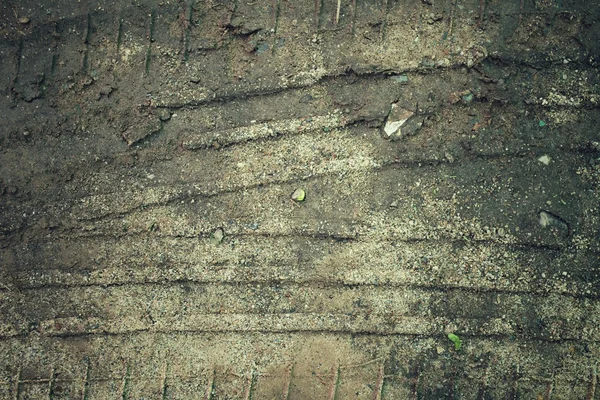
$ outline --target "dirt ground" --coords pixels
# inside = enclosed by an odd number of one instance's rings
[[[600,4],[587,0],[196,0],[176,1],[4,0],[0,10],[0,399],[600,399],[598,370],[600,359]]]

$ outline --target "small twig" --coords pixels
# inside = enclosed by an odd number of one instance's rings
[[[337,25],[339,21],[340,12],[341,8],[341,0],[337,0],[337,8],[335,21],[335,25]]]

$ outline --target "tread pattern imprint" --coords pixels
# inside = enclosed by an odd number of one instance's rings
[[[584,0],[318,0],[52,1],[8,0],[0,3],[0,352],[0,399],[600,399],[597,387],[600,349],[600,133],[600,7]],[[296,188],[306,192],[303,202],[290,199]],[[461,346],[448,339],[450,332],[459,338]]]

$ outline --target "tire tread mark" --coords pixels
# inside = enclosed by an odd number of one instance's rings
[[[287,371],[286,378],[282,394],[282,399],[285,400],[289,400],[290,396],[291,384],[293,376],[294,363],[293,365],[293,363],[288,366]]]
[[[21,383],[23,382],[21,381],[22,375],[22,366],[19,366],[19,367],[14,379],[13,384],[14,385],[13,392],[14,393],[13,400],[20,400]]]
[[[331,376],[331,381],[329,393],[328,398],[328,400],[336,400],[337,398],[337,394],[339,389],[340,381],[340,366],[338,362],[337,364],[332,367]]]
[[[52,45],[52,58],[49,73],[49,77],[53,77],[56,71],[58,66],[59,54],[58,49],[60,36],[58,30],[58,25],[56,22],[52,24],[52,34],[54,38]]]
[[[438,283],[430,285],[422,283],[406,283],[398,282],[384,283],[356,282],[348,283],[340,281],[321,279],[291,280],[281,279],[253,279],[225,281],[221,279],[209,279],[179,278],[177,279],[163,279],[143,281],[83,283],[79,284],[46,284],[39,286],[28,286],[18,287],[21,293],[27,291],[31,292],[53,288],[59,289],[100,288],[114,288],[132,286],[144,286],[148,287],[159,286],[178,286],[182,284],[194,284],[200,286],[215,284],[237,287],[241,284],[248,284],[259,283],[263,285],[279,286],[283,285],[298,286],[308,286],[313,285],[320,288],[336,288],[341,289],[348,288],[355,289],[363,287],[368,287],[386,289],[400,288],[433,292],[439,291],[444,292],[460,292],[466,294],[494,294],[527,295],[535,297],[544,298],[549,294],[553,294],[574,299],[597,299],[597,294],[576,294],[557,291],[536,290],[519,290],[487,287],[459,286]]]
[[[89,67],[89,62],[90,42],[92,31],[92,24],[91,20],[92,18],[91,13],[86,13],[86,25],[83,37],[83,43],[84,49],[82,57],[81,66],[81,71],[83,75],[87,74]]]
[[[53,375],[49,377],[25,379],[18,380],[22,391],[30,385],[34,385],[38,386],[52,382],[57,383],[63,383],[69,385],[81,381],[77,378],[57,378]],[[309,377],[323,379],[335,377],[335,364],[329,373],[322,374],[306,372],[298,374],[298,377],[304,378]],[[143,383],[146,388],[152,385],[152,381],[143,377],[137,377],[133,376],[128,379],[129,383],[134,382],[139,385]],[[115,382],[115,378],[109,375],[97,377],[89,380],[90,384],[97,383]],[[258,378],[277,378],[281,375],[270,373],[260,373],[255,371],[251,371],[256,383]],[[397,375],[383,376],[384,379],[391,378],[406,382],[412,396],[413,382],[410,378],[407,381],[404,377]],[[184,382],[196,380],[202,377],[194,374],[190,375],[179,375],[174,378],[181,382]],[[471,374],[462,375],[454,374],[457,378],[461,378],[465,381],[470,383],[477,379]],[[548,381],[532,374],[523,378],[534,382]],[[237,373],[230,372],[223,375],[238,378],[244,376]],[[10,379],[6,381],[0,381],[0,385],[9,386],[13,384],[13,380]],[[339,372],[352,369],[352,366],[338,366]],[[578,387],[587,380],[577,380]],[[51,372],[56,375],[56,367],[52,366]],[[547,398],[543,393],[539,398]],[[282,398],[287,399],[285,391]],[[456,395],[460,395],[460,392],[455,392]],[[11,396],[12,400],[17,397]],[[378,378],[382,376],[380,372]],[[423,395],[420,391],[418,395]],[[507,398],[511,398],[509,393]],[[338,392],[336,395],[341,396]],[[451,375],[449,379],[453,379]],[[211,394],[209,398],[214,396]],[[379,371],[381,372],[381,365]],[[575,383],[570,381],[571,384]],[[20,399],[21,393],[18,398]],[[207,397],[202,398],[207,399]]]
[[[552,396],[552,394],[554,387],[554,383],[553,385],[554,379],[554,375],[546,384],[546,389],[544,393],[544,400],[550,400]]]
[[[486,398],[486,394],[488,386],[488,376],[490,367],[489,364],[488,364],[483,372],[481,380],[479,384],[479,388],[477,396],[477,400],[485,400]]]
[[[382,331],[368,328],[358,329],[306,328],[282,328],[274,329],[262,328],[252,329],[247,326],[240,328],[233,328],[228,325],[228,329],[208,328],[194,328],[158,329],[151,327],[134,328],[124,331],[112,331],[104,330],[96,332],[84,331],[40,335],[39,337],[68,339],[79,338],[129,338],[133,335],[147,334],[149,333],[175,336],[180,335],[186,336],[197,335],[204,337],[208,334],[255,334],[259,335],[270,334],[333,335],[347,335],[380,338],[417,338],[421,339],[428,338],[434,339],[439,338],[441,333],[419,332],[396,332]],[[541,344],[571,343],[575,344],[583,342],[581,338],[577,337],[552,339],[536,336],[528,338],[529,341]],[[492,340],[507,340],[515,336],[504,333],[479,333],[470,335],[471,338],[478,338]],[[30,333],[18,333],[16,334],[0,335],[0,341],[7,341],[12,339],[25,340]],[[587,343],[600,344],[597,340],[588,340]],[[224,314],[214,314],[215,318]],[[423,384],[421,379],[418,384]],[[25,383],[30,381],[19,381]],[[517,380],[522,379],[518,376]]]
[[[158,108],[165,108],[173,111],[182,109],[191,110],[208,105],[221,104],[238,100],[244,100],[259,97],[273,96],[309,88],[320,84],[324,85],[342,78],[350,76],[355,80],[362,79],[374,79],[378,78],[387,79],[392,75],[412,73],[416,74],[439,75],[462,68],[464,64],[458,64],[445,67],[440,67],[433,70],[428,67],[408,67],[399,72],[387,69],[364,72],[350,72],[346,71],[324,74],[308,84],[304,83],[293,83],[273,88],[261,88],[248,90],[240,92],[224,92],[212,97],[204,99],[188,100],[184,102],[165,101],[161,100],[160,93],[157,97],[154,106]],[[536,64],[513,57],[508,57],[501,54],[490,54],[488,59],[509,64],[539,69],[555,66],[562,66],[562,60],[544,60]],[[574,70],[585,72],[589,70],[594,72],[594,68],[585,65],[583,59],[570,63]],[[563,105],[563,109],[571,109],[575,106]],[[589,108],[595,108],[592,103],[584,105]]]
[[[385,39],[386,31],[388,24],[389,4],[389,0],[383,0],[381,15],[380,36],[380,42],[384,43],[383,42]]]
[[[159,202],[146,202],[139,206],[133,206],[123,211],[109,211],[99,215],[85,216],[79,217],[79,221],[98,221],[110,218],[110,216],[121,216],[136,211],[141,207],[154,206],[164,206],[170,203],[170,198],[174,201],[197,198],[208,198],[231,193],[237,193],[241,191],[254,189],[261,186],[281,185],[304,182],[308,182],[335,174],[336,173],[323,171],[314,173],[309,176],[293,176],[288,179],[272,179],[264,182],[252,183],[248,185],[238,185],[229,188],[217,187],[207,191],[195,191],[190,194],[186,185],[174,186],[164,186],[156,185],[147,187],[148,190],[158,190],[169,191],[167,200]],[[363,168],[354,168],[355,172],[366,171],[375,173],[392,169],[402,169],[435,167],[449,163],[448,161],[430,158],[423,159],[397,160],[381,160],[380,166]],[[505,161],[523,159],[529,157],[529,152],[524,150],[510,153],[498,153],[492,152],[485,154],[474,152],[469,153],[470,160],[491,161]],[[272,137],[257,136],[256,138],[248,138],[244,140],[237,139],[221,143],[221,148],[241,145],[252,142],[279,140],[290,135],[283,134]],[[62,199],[54,202],[70,207],[77,202],[92,196],[110,196],[116,193],[111,191],[100,191],[93,195],[86,194],[68,199]],[[563,153],[576,156],[588,154],[585,148],[563,149]],[[38,206],[32,206],[27,199],[21,199],[20,210],[27,211]],[[187,150],[194,151],[197,147],[203,150],[212,150],[190,140]],[[25,230],[27,226],[23,226],[9,231],[15,233]],[[548,152],[552,150],[540,148],[535,149],[541,152]],[[17,213],[11,218],[18,220]],[[348,126],[360,126],[356,124]],[[188,191],[185,195],[183,190]]]
[[[16,84],[18,83],[21,70],[21,62],[23,54],[24,44],[24,39],[25,38],[21,37],[18,43],[16,55],[16,59],[15,74],[10,83],[10,88],[11,98],[13,105],[17,102],[17,93]]]
[[[161,380],[161,387],[160,392],[161,400],[167,400],[167,381],[168,363],[165,361],[163,365]]]
[[[357,9],[357,0],[352,0],[351,8],[350,25],[350,30],[352,35],[354,36],[355,34],[356,28],[355,30],[356,25]]]
[[[450,9],[448,21],[448,29],[445,35],[443,35],[447,38],[450,38],[452,34],[453,27],[457,4],[460,0],[450,0],[451,6],[450,4]]]
[[[118,17],[118,25],[117,32],[116,45],[116,49],[117,55],[119,54],[121,49],[123,38],[123,16],[122,12],[121,12]]]
[[[314,26],[315,32],[318,32],[320,25],[321,16],[323,7],[322,0],[314,0]]]
[[[182,38],[183,52],[182,50],[183,57],[183,61],[187,62],[189,60],[190,48],[190,38],[192,25],[193,11],[193,1],[186,1],[184,10],[183,11],[182,23],[184,24],[182,32],[183,37]]]
[[[447,398],[452,399],[459,398],[456,396],[455,389],[457,377],[457,371],[454,367],[450,372],[449,378],[447,382],[447,388],[446,395],[447,393]]]
[[[585,400],[594,400],[596,391],[596,387],[598,378],[597,369],[597,365],[593,365],[590,371],[590,380],[586,394]]]
[[[147,38],[147,49],[146,54],[144,76],[148,76],[150,70],[152,55],[152,48],[154,39],[156,18],[156,11],[157,10],[153,9],[149,16]]]
[[[84,208],[82,214],[76,217],[78,222],[94,222],[109,221],[115,218],[127,216],[135,213],[139,211],[150,211],[157,208],[168,207],[181,200],[196,199],[205,199],[212,198],[227,194],[238,193],[259,188],[266,188],[271,186],[284,185],[303,182],[309,182],[329,176],[338,174],[338,171],[322,172],[316,172],[309,176],[304,176],[290,177],[290,179],[274,179],[264,182],[258,182],[247,185],[242,185],[226,188],[215,188],[210,191],[204,191],[190,192],[188,188],[188,193],[166,192],[167,199],[151,202],[144,202],[117,210],[108,210],[96,215],[85,215],[85,210]],[[409,161],[393,160],[386,163],[382,161],[381,165],[373,167],[362,167],[353,169],[353,171],[360,172],[365,172],[367,171],[376,173],[401,168],[421,168],[424,163],[429,163],[433,166],[448,164],[450,162],[437,160],[423,160]],[[528,157],[528,153],[523,152],[523,154],[515,155],[508,157],[504,154],[498,155],[490,155],[478,157],[484,160],[499,160],[521,158]],[[83,234],[80,236],[95,237],[104,233],[93,233],[91,234]],[[108,193],[97,196],[107,197],[117,194],[122,195],[122,193]],[[549,248],[555,250],[560,250],[560,247],[550,246]],[[115,236],[123,236],[126,234],[120,235],[115,233]],[[83,199],[87,197],[95,197],[86,195]],[[22,230],[26,230],[25,226]]]
[[[485,29],[485,22],[486,4],[486,0],[479,0],[479,16],[477,26],[481,29]]]
[[[127,363],[124,373],[122,381],[121,390],[120,396],[122,400],[127,400],[129,397],[128,390],[129,392],[129,384],[131,372],[131,364]]]
[[[48,399],[51,400],[54,398],[53,391],[54,382],[56,377],[56,372],[54,367],[52,367],[50,371],[50,373],[48,381]]]
[[[90,376],[91,368],[90,364],[90,359],[86,357],[85,364],[85,368],[83,377],[82,398],[84,400],[88,400],[89,398],[89,392]]]
[[[246,387],[245,387],[243,399],[246,400],[251,400],[252,398],[255,383],[256,375],[254,370],[251,370],[248,376],[247,375],[247,380]]]
[[[518,29],[521,23],[524,9],[524,1],[526,0],[520,0],[518,17],[516,29]]]
[[[409,364],[409,383],[411,396],[411,400],[419,400],[419,387],[421,383],[420,377],[421,371],[421,367],[419,361],[415,361],[411,367]]]
[[[383,388],[385,379],[384,370],[384,366],[385,362],[382,362],[379,367],[378,372],[377,380],[374,389],[373,396],[373,400],[383,400]]]
[[[281,0],[272,0],[274,17],[273,15],[273,38],[271,52],[273,54],[275,53],[277,46],[277,34],[279,27],[280,20],[280,16]]]
[[[215,379],[216,371],[214,365],[210,370],[208,374],[209,374],[205,393],[203,400],[212,400],[215,387]]]
[[[518,400],[519,398],[519,388],[520,370],[520,366],[521,365],[517,364],[513,372],[513,379],[512,390],[510,394],[510,399],[514,400]]]

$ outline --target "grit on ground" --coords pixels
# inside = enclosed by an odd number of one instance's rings
[[[229,399],[470,399],[598,399],[600,223],[600,112],[600,6],[582,1],[351,0],[165,1],[20,1],[1,2],[0,8],[0,399]]]

